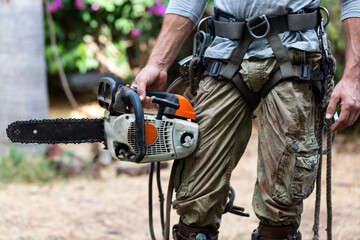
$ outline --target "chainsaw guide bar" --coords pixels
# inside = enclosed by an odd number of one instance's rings
[[[10,124],[6,130],[8,138],[13,142],[20,143],[56,144],[67,144],[72,143],[76,144],[83,143],[104,142],[104,118],[90,119],[85,118],[81,119],[65,119],[60,118],[56,119],[29,120],[25,121],[16,121]]]

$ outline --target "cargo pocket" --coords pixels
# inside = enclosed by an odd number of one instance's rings
[[[319,164],[318,157],[318,145],[314,135],[310,136],[302,135],[297,136],[288,134],[286,137],[286,148],[279,162],[277,172],[276,180],[272,188],[272,199],[278,203],[285,206],[294,205],[306,198],[311,194],[313,190]]]
[[[306,156],[296,155],[296,162],[295,166],[293,184],[292,183],[291,193],[295,201],[298,201],[307,198],[312,192],[314,188],[314,182],[316,178],[317,174],[318,166],[319,166],[317,153],[316,152],[311,156]]]

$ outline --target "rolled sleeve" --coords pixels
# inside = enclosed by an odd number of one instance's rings
[[[175,14],[180,15],[189,19],[196,25],[203,13],[207,4],[208,0],[195,0],[197,1],[191,0],[171,0],[167,8],[166,13],[167,14]]]
[[[342,0],[341,3],[342,10],[341,19],[342,21],[348,18],[356,17],[360,17],[360,1],[358,0]]]

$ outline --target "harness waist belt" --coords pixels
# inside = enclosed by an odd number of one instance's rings
[[[250,36],[251,31],[244,31],[250,27],[251,29],[262,28],[266,27],[269,31],[271,26],[272,31],[276,31],[278,33],[289,31],[304,31],[308,30],[313,29],[318,25],[318,11],[317,10],[308,13],[304,12],[300,13],[293,13],[279,16],[271,18],[266,16],[254,17],[250,18],[245,21],[239,21],[236,19],[225,13],[227,17],[223,17],[221,13],[213,22],[215,36],[223,37],[232,40],[239,40],[244,38]],[[266,29],[262,31],[266,33]]]

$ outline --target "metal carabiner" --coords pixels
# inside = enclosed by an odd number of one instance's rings
[[[207,43],[207,37],[205,32],[201,30],[194,35],[193,46],[193,57],[196,57],[201,58],[203,55],[204,54]]]
[[[207,20],[212,18],[214,16],[209,16],[207,17],[206,17],[200,20],[197,26],[197,33],[201,32],[200,31],[200,27],[204,21],[205,22]]]
[[[326,60],[329,61],[330,55],[330,48],[328,36],[326,29],[326,24],[324,24],[324,20],[322,17],[320,24],[318,28],[318,36],[320,41],[320,45],[321,49],[325,55]]]

